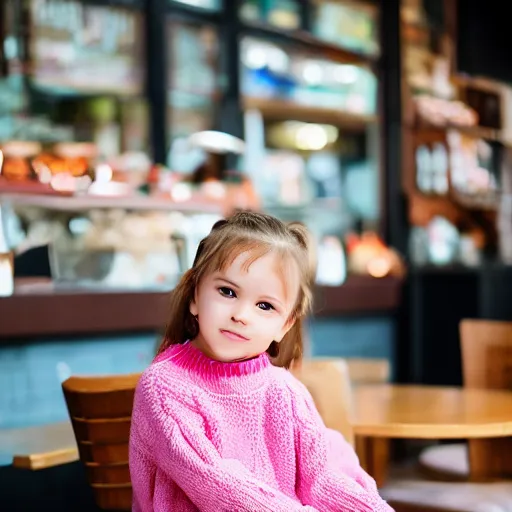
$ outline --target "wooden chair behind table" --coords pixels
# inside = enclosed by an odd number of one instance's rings
[[[460,324],[460,339],[464,387],[473,388],[505,390],[512,390],[512,322],[472,319],[463,319]],[[512,478],[512,460],[509,455],[512,448],[512,438],[487,439],[471,439],[467,443],[438,445],[425,449],[420,456],[420,465],[433,477],[444,480],[486,480],[496,478]]]
[[[390,506],[397,512],[464,512],[510,510],[498,507],[497,503],[510,505],[509,502],[512,498],[512,483],[481,484],[465,484],[423,480],[413,471],[407,470],[406,474],[394,477],[379,491],[387,499]],[[342,432],[348,440],[354,440],[350,421],[351,413],[351,387],[350,374],[346,360],[305,360],[298,366],[292,369],[292,373],[307,387],[326,426]],[[463,499],[464,503],[459,503]]]
[[[345,361],[341,359],[333,360],[305,360],[291,371],[306,387],[310,393],[321,417],[328,428],[341,432],[347,441],[354,445],[354,435],[350,419],[351,409],[351,391],[348,367]]]
[[[355,386],[375,384],[384,384],[390,382],[391,372],[391,367],[388,359],[378,358],[340,358],[314,357],[311,361],[320,362],[330,362],[338,364],[344,376],[348,381],[347,385],[350,395],[350,390]],[[378,485],[382,485],[387,477],[390,453],[390,440],[385,438],[370,438],[358,436],[355,440],[355,445],[361,464],[368,473],[375,479]]]
[[[94,377],[71,377],[64,382],[62,386],[78,447],[80,458],[85,465],[88,481],[92,488],[98,507],[103,510],[132,510],[132,488],[130,479],[128,459],[128,446],[134,393],[140,374]]]

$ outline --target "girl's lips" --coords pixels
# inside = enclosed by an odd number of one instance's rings
[[[249,338],[248,338],[237,333],[232,331],[226,330],[221,329],[221,333],[229,339],[235,341],[249,341]]]

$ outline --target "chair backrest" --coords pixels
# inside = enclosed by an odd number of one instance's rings
[[[389,361],[387,359],[353,358],[346,359],[350,380],[353,385],[364,384],[383,384],[389,382],[391,375],[391,370]]]
[[[313,361],[344,361],[347,367],[351,385],[370,384],[383,384],[389,382],[391,374],[391,370],[389,360],[382,358],[340,358],[314,357]]]
[[[499,389],[507,389],[512,390],[512,322],[506,322],[486,320],[465,319],[460,322],[460,337],[464,386],[472,388]]]
[[[132,510],[132,492],[128,460],[128,446],[134,393],[140,374],[129,375],[80,377],[74,376],[63,382],[62,387],[77,443],[81,461],[85,464],[88,480],[93,490],[98,507],[104,510]]]
[[[347,441],[354,445],[354,435],[350,419],[352,410],[351,397],[351,387],[347,363],[343,359],[333,360],[325,360],[305,359],[296,367],[291,372],[304,384],[312,396],[319,413],[327,427],[342,433]]]
[[[464,386],[471,388],[506,390],[512,390],[512,322],[472,319],[464,319],[459,323]],[[468,440],[468,449],[471,478],[477,480],[491,476],[501,477],[512,473],[512,460],[509,455],[512,449],[512,438],[505,437],[491,440],[472,439]]]

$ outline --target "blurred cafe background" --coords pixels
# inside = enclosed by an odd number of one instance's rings
[[[265,211],[284,220],[305,222],[317,240],[318,256],[314,310],[307,325],[307,357],[352,359],[383,364],[390,383],[445,386],[463,385],[459,324],[465,318],[512,321],[512,68],[504,3],[446,0],[3,0],[0,6],[0,510],[94,510],[79,461],[34,471],[15,467],[12,455],[27,448],[24,432],[43,437],[46,427],[68,421],[69,415],[61,384],[72,375],[119,375],[143,371],[151,361],[165,324],[169,295],[183,271],[190,267],[198,243],[216,221],[239,208]]]

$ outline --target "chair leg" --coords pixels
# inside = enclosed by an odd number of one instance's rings
[[[374,478],[379,488],[383,486],[387,477],[389,464],[389,450],[390,440],[386,438],[380,438],[362,437],[358,436],[355,443],[356,451],[363,469]]]

